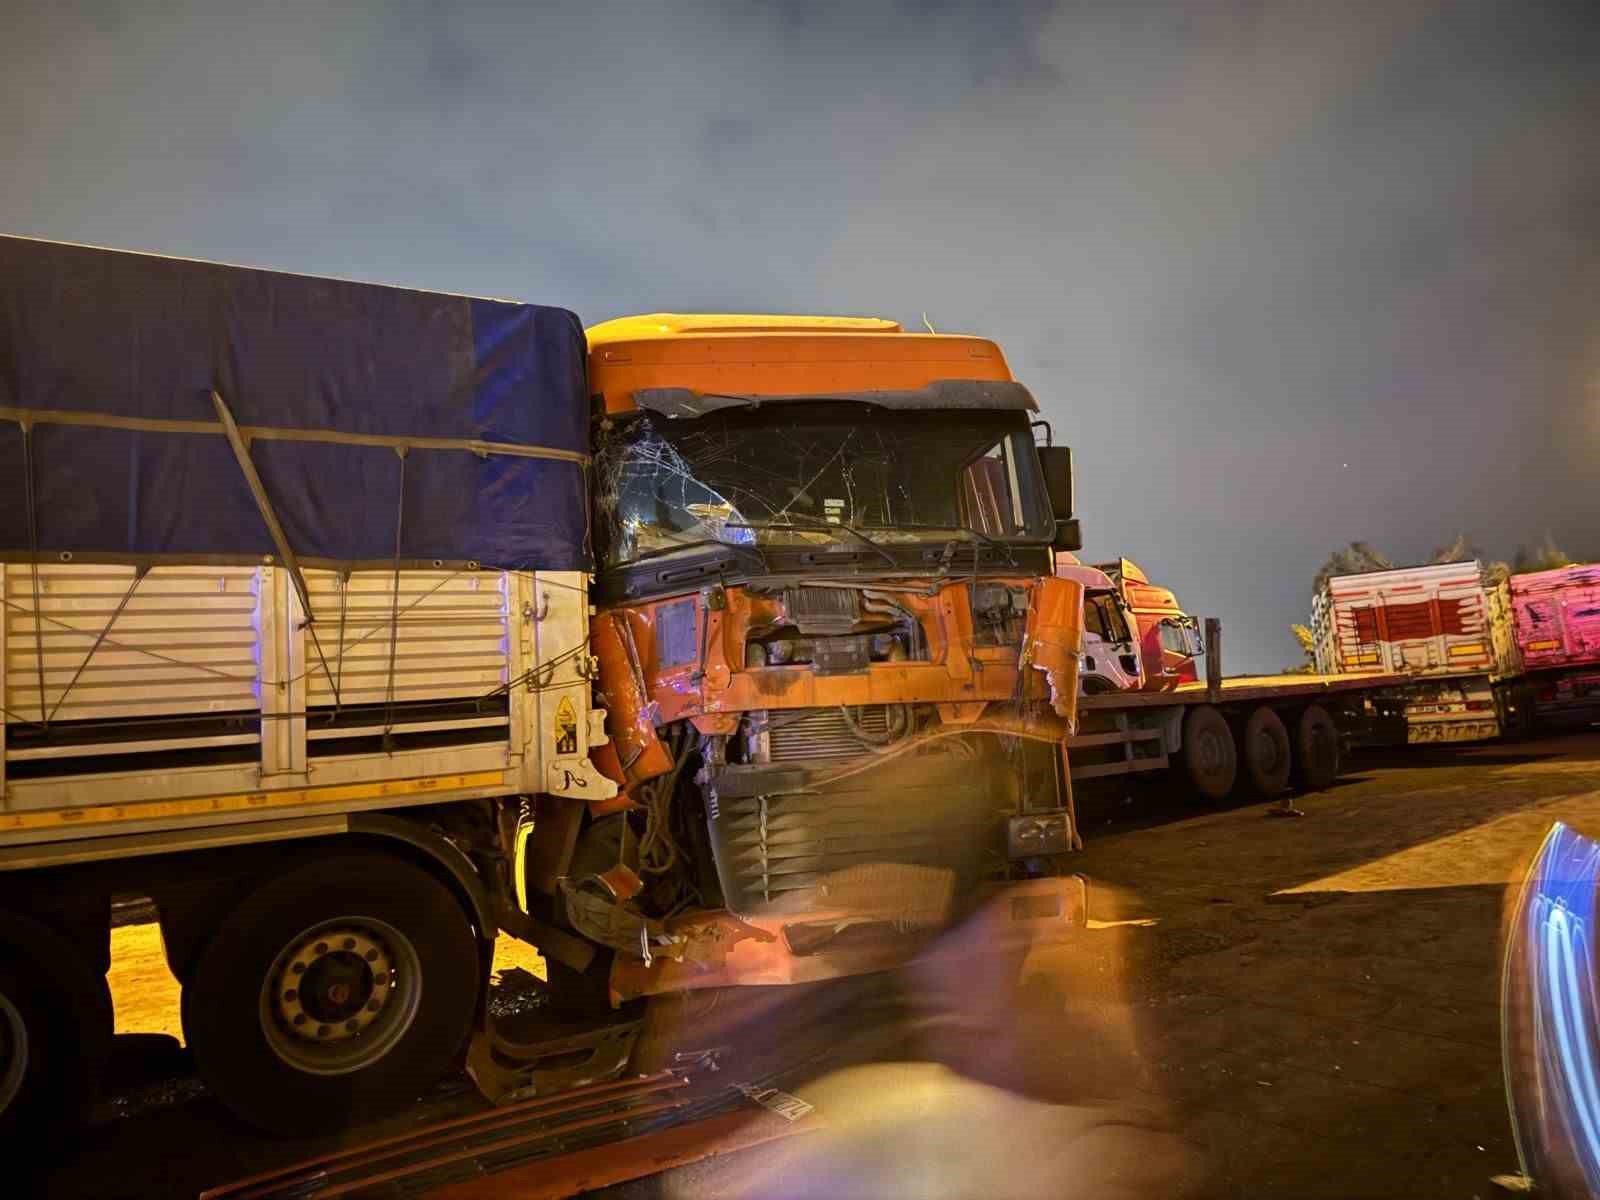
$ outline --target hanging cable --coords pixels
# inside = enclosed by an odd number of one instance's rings
[[[24,464],[24,485],[26,518],[28,529],[30,566],[32,583],[33,609],[40,721],[41,725],[48,728],[49,717],[46,712],[45,671],[42,641],[43,618],[39,577],[39,555],[34,470],[32,447],[32,421],[24,419],[21,424]]]
[[[388,662],[384,739],[385,748],[389,750],[393,724],[395,685],[395,671],[397,651],[402,538],[403,532],[403,511],[406,458],[406,451],[404,446],[395,448],[400,462],[399,484],[397,491],[396,525],[393,570],[389,657]]]
[[[342,702],[341,693],[343,659],[345,655],[345,639],[346,621],[351,574],[350,570],[342,570],[338,575],[340,590],[340,606],[338,635],[338,652],[334,685],[335,707],[335,718],[339,713]]]
[[[899,744],[910,735],[914,723],[912,707],[908,704],[885,704],[886,729],[882,735],[868,729],[862,724],[859,709],[853,710],[849,705],[840,705],[840,712],[852,735],[865,746],[876,751]]]
[[[133,577],[123,595],[70,680],[57,699],[44,723],[47,728],[96,653],[104,643],[111,628],[121,615],[137,587],[145,576],[147,569],[143,564],[135,567]]]
[[[670,826],[671,807],[678,780],[695,747],[695,739],[690,726],[685,725],[671,744],[674,752],[674,764],[666,774],[644,786],[646,825],[638,847],[641,870],[646,874],[661,875],[670,871],[680,859],[681,851],[673,837]]]

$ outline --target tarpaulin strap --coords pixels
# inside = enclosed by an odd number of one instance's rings
[[[590,461],[589,454],[559,448],[465,438],[378,435],[326,430],[252,426],[235,426],[246,441],[265,440],[382,447],[468,451],[480,457],[497,455],[571,462],[585,467]],[[221,421],[143,418],[62,410],[35,409],[0,405],[0,419],[41,424],[64,425],[143,432],[227,435],[227,429]]]
[[[119,618],[137,587],[148,571],[147,566],[136,566],[133,577],[118,604],[99,633],[69,682],[58,697],[45,722],[46,728],[60,709],[68,695],[79,680],[95,654],[104,643],[112,627]]]
[[[320,663],[334,693],[335,705],[335,714],[339,711],[340,701],[338,685],[330,669],[317,632],[315,624],[311,621],[308,615],[305,627],[309,632]]]
[[[24,419],[20,422],[23,447],[25,504],[29,543],[30,571],[31,575],[40,720],[42,725],[48,726],[48,716],[45,709],[45,670],[42,643],[43,618],[39,577],[39,556],[35,483],[32,447],[32,421]]]
[[[400,473],[397,494],[395,546],[392,582],[391,631],[387,685],[385,727],[383,738],[386,753],[392,750],[391,740],[393,721],[399,610],[399,594],[401,570],[401,554],[403,526],[406,449],[402,447],[395,447],[400,463]]]
[[[248,444],[220,393],[213,389],[211,396],[223,429],[276,549],[290,575],[309,624],[314,620],[308,589],[301,569],[250,455]]]
[[[280,557],[289,572],[305,616],[305,622],[323,670],[335,692],[336,706],[338,701],[338,688],[333,679],[315,627],[315,617],[303,571],[280,523],[251,457],[247,438],[235,421],[230,410],[218,391],[213,390],[211,394],[223,430]]]
[[[336,663],[336,675],[332,682],[335,701],[335,717],[339,714],[342,705],[341,692],[343,659],[345,651],[345,638],[347,607],[351,573],[346,570],[339,573],[340,605],[338,636],[338,653]]]

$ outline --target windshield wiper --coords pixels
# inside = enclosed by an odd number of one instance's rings
[[[732,543],[716,538],[707,537],[688,540],[641,553],[618,565],[625,568],[644,561],[653,559],[690,549],[714,546],[733,551],[741,551],[754,554],[766,569],[766,559],[758,547],[752,544]]]
[[[966,526],[936,525],[897,522],[894,528],[936,530],[946,531],[966,535],[973,541],[1004,552],[1008,566],[1017,566],[1012,544]]]
[[[807,516],[801,519],[813,522],[812,525],[798,527],[825,530],[840,530],[853,536],[875,552],[893,567],[900,565],[893,555],[880,544],[856,527],[842,522],[833,522]],[[730,528],[745,528],[758,531],[796,527],[787,522],[769,522],[760,524],[727,522],[723,527]]]

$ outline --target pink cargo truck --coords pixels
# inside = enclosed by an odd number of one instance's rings
[[[1522,720],[1511,683],[1521,672],[1505,583],[1486,584],[1479,562],[1463,561],[1331,577],[1314,596],[1312,616],[1317,669],[1324,674],[1405,675],[1406,684],[1373,697],[1374,703],[1404,717],[1404,740],[1409,743],[1466,741],[1494,738],[1508,725]]]
[[[1600,722],[1600,564],[1589,563],[1511,577],[1509,586],[1515,638],[1526,674],[1516,691],[1536,724],[1547,727],[1580,726]]]

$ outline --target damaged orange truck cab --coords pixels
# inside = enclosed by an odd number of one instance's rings
[[[595,761],[622,789],[615,800],[594,802],[565,878],[580,881],[592,865],[632,864],[624,898],[610,882],[595,888],[594,921],[568,916],[584,935],[613,944],[612,991],[620,997],[715,985],[811,980],[886,965],[986,883],[1048,875],[1075,838],[1064,746],[1075,720],[1084,588],[1052,571],[1053,549],[1077,549],[1069,450],[1035,443],[1036,405],[993,342],[978,337],[907,333],[891,321],[829,317],[652,315],[608,322],[588,330],[595,455],[596,617],[591,638],[612,739]],[[626,901],[637,923],[616,922],[603,906]]]

